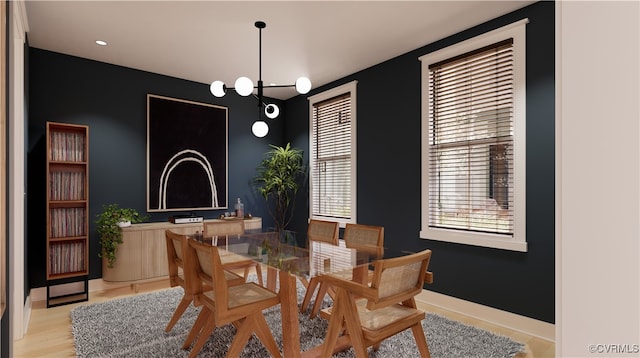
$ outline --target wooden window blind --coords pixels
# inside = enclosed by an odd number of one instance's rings
[[[312,122],[311,155],[313,159],[311,168],[312,188],[312,215],[330,218],[351,219],[351,214],[352,143],[352,132],[351,93],[347,93],[313,104],[312,111]]]
[[[514,107],[514,61],[513,38],[433,64],[429,66],[429,205],[429,226],[435,228],[456,229],[507,235],[513,236],[514,218],[514,173],[513,169]]]

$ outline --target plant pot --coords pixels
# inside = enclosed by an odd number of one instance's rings
[[[131,226],[131,221],[120,221],[122,222],[118,222],[118,224],[117,224],[120,228],[127,227]]]

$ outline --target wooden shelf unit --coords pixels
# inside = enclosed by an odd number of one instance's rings
[[[56,305],[88,300],[88,266],[89,198],[89,126],[51,122],[46,123],[46,146],[47,150],[46,161],[47,188],[46,213],[46,255],[47,307]],[[66,300],[59,296],[50,296],[50,292],[56,292],[55,286],[61,285],[80,280],[84,281],[83,290],[71,295],[72,300]]]

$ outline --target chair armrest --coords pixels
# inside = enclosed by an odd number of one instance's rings
[[[432,284],[434,279],[433,277],[433,273],[431,271],[427,271],[424,280],[424,282],[428,284]]]

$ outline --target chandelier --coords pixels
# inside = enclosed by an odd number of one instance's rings
[[[259,29],[259,76],[256,87],[252,80],[247,77],[239,77],[235,82],[235,87],[228,87],[221,81],[216,80],[211,84],[210,89],[211,93],[216,97],[223,97],[226,93],[226,89],[234,89],[239,95],[244,96],[254,95],[258,101],[258,120],[253,123],[252,128],[253,134],[257,137],[265,137],[269,130],[268,124],[262,120],[262,111],[270,119],[275,119],[279,114],[279,107],[275,104],[265,104],[263,101],[263,91],[267,88],[274,88],[295,87],[297,92],[301,94],[305,94],[309,92],[311,88],[311,83],[309,79],[305,77],[301,77],[296,80],[295,84],[289,85],[270,85],[264,86],[262,79],[262,29],[266,28],[266,23],[262,21],[256,21],[254,25]],[[257,88],[257,95],[252,92]]]

